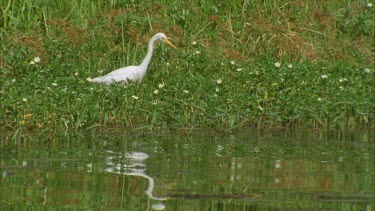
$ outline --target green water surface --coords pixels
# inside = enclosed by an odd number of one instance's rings
[[[375,148],[374,132],[366,131],[347,133],[334,132],[262,133],[255,131],[234,135],[221,135],[204,132],[192,135],[167,133],[159,134],[129,134],[125,132],[106,132],[91,131],[87,132],[58,135],[23,135],[18,138],[2,133],[0,143],[0,210],[30,209],[29,210],[66,208],[73,209],[104,210],[306,210],[374,210],[375,192],[374,160]]]

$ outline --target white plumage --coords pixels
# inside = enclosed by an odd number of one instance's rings
[[[115,70],[104,76],[98,77],[92,79],[88,78],[89,81],[94,82],[106,83],[109,84],[115,82],[122,81],[126,83],[130,80],[133,81],[141,81],[145,75],[153,53],[153,48],[155,41],[160,40],[164,42],[170,46],[176,49],[176,48],[168,39],[165,34],[161,33],[156,33],[150,40],[148,44],[148,51],[145,58],[143,59],[142,63],[138,66],[131,66],[125,67]]]

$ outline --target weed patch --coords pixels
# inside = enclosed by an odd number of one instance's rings
[[[115,1],[108,3],[97,1],[83,1],[80,5],[61,1],[49,2],[9,1],[11,6],[2,4],[0,38],[1,51],[0,120],[1,127],[16,130],[20,128],[89,128],[95,125],[156,130],[166,128],[212,128],[225,131],[251,127],[260,128],[288,128],[305,127],[310,129],[333,128],[337,129],[368,128],[373,127],[375,104],[374,29],[375,7],[360,1],[310,1],[261,1],[245,2],[241,1],[213,2],[192,1],[188,3],[181,1],[165,4],[156,2],[145,5]],[[88,83],[85,78],[102,75],[123,66],[139,64],[145,55],[148,40],[156,32],[165,32],[179,48],[174,50],[159,45],[155,46],[154,55],[145,79],[141,83],[104,85]]]

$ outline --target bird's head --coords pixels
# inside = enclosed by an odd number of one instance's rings
[[[154,37],[156,40],[160,40],[164,42],[171,47],[175,49],[177,49],[176,45],[175,47],[174,45],[167,37],[164,33],[156,33],[158,34],[154,35]]]

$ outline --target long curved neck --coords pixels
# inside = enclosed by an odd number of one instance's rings
[[[153,51],[153,46],[155,41],[154,37],[149,41],[148,46],[148,51],[145,57],[140,65],[140,67],[144,67],[142,68],[141,69],[147,70],[147,68],[149,64],[152,57]]]

